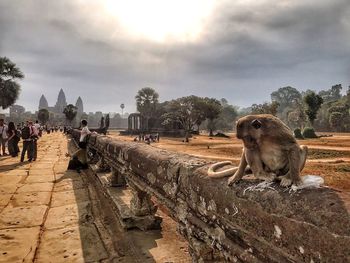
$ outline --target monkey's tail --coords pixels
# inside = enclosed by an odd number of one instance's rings
[[[227,165],[231,165],[233,163],[230,161],[221,161],[223,162],[218,162],[214,164],[211,165],[208,169],[208,176],[214,178],[221,178],[233,175],[238,169],[238,167],[231,168],[221,171],[214,171],[217,170],[217,169]]]

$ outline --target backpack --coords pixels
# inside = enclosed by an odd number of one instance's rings
[[[21,132],[22,134],[22,138],[23,140],[30,139],[30,128],[28,127],[23,127]]]

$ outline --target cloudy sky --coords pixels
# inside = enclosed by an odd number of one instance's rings
[[[269,100],[270,93],[280,87],[289,85],[301,89],[327,89],[333,84],[342,83],[344,88],[350,85],[350,0],[344,0],[193,0],[114,0],[59,0],[0,0],[0,56],[7,56],[19,66],[26,76],[22,83],[22,92],[18,103],[30,110],[36,110],[41,94],[45,94],[50,105],[54,104],[60,87],[64,89],[68,102],[75,102],[79,94],[83,99],[86,111],[120,111],[119,104],[125,103],[127,113],[135,110],[134,96],[140,88],[148,86],[157,90],[162,101],[192,94],[219,98],[226,97],[231,104],[245,106]]]

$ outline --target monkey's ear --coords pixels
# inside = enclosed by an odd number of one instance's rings
[[[251,123],[254,128],[257,129],[261,128],[262,124],[259,120],[256,119],[251,122],[253,123]]]

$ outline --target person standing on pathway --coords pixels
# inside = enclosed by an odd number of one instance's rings
[[[8,129],[7,125],[4,123],[4,119],[0,119],[0,148],[1,146],[0,153],[0,157],[1,155],[1,148],[2,150],[2,155],[6,156],[7,155],[6,150],[7,137]]]
[[[18,143],[20,138],[19,137],[15,126],[13,122],[9,122],[8,129],[8,148],[9,154],[13,157],[17,157],[19,152],[19,150]]]
[[[21,162],[25,161],[24,160],[25,154],[27,151],[27,156],[29,161],[36,160],[37,150],[37,145],[38,133],[36,129],[33,125],[33,121],[27,121],[26,125],[22,130],[23,147],[21,155]]]
[[[37,141],[39,138],[39,131],[33,123],[33,122],[30,121],[29,124],[31,132],[32,146],[32,153],[33,161],[36,161],[37,157]],[[41,126],[38,123],[39,127]]]

